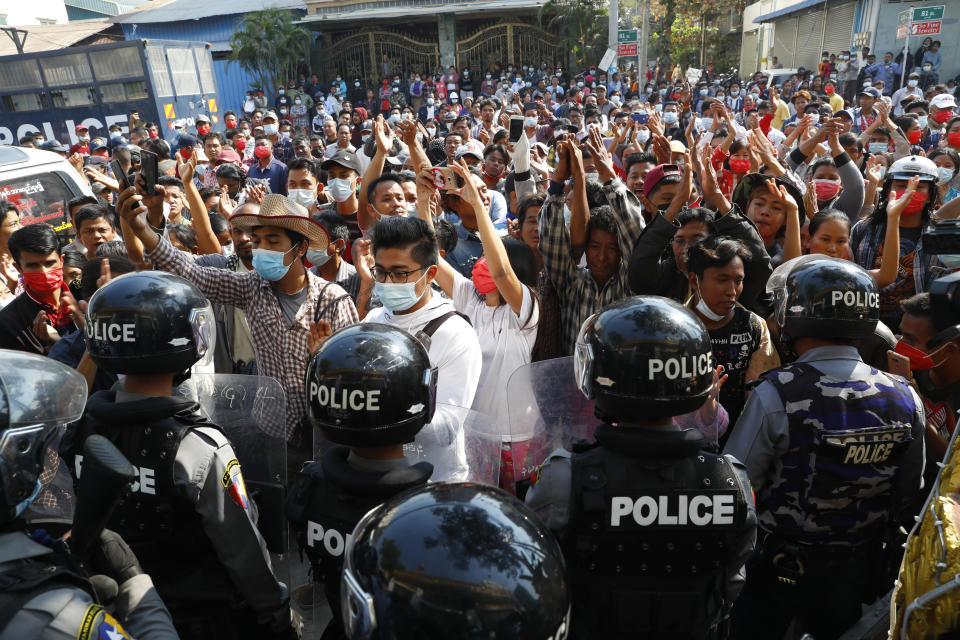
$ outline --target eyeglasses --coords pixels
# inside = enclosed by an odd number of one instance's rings
[[[378,267],[371,267],[371,274],[377,282],[385,283],[389,277],[390,282],[395,283],[406,283],[412,274],[428,269],[430,265],[426,265],[413,270],[402,270],[388,271]]]

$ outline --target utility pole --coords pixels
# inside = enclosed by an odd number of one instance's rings
[[[637,74],[639,90],[642,91],[646,80],[645,76],[647,67],[647,62],[649,31],[649,0],[641,0],[641,13],[640,40],[638,48],[638,72]]]
[[[615,52],[617,50],[619,23],[619,0],[609,0],[608,44],[608,48],[613,49]]]
[[[13,41],[17,50],[18,54],[23,54],[26,38],[29,33],[25,30],[16,28],[16,27],[5,26],[1,28]],[[22,40],[21,36],[22,33]]]

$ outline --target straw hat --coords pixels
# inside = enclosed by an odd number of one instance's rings
[[[327,231],[322,225],[310,218],[309,214],[306,208],[282,195],[276,194],[269,194],[264,197],[257,213],[245,212],[233,215],[230,219],[231,224],[238,228],[247,230],[257,226],[272,226],[290,230],[309,238],[309,249],[326,249],[329,244],[329,237]]]

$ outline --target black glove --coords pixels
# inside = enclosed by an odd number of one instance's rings
[[[132,578],[143,573],[142,569],[135,554],[119,534],[109,529],[104,529],[100,535],[98,545],[92,549],[89,560],[90,566],[95,572],[111,577],[120,585]]]

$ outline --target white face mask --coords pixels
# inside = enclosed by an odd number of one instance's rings
[[[430,127],[429,126],[426,130],[429,136],[433,137],[435,136],[437,131],[436,128]]]
[[[354,190],[349,179],[342,179],[332,178],[328,180],[327,187],[331,194],[337,202],[343,202],[349,199],[354,192]]]
[[[524,126],[529,128],[536,127],[538,123],[538,118],[534,116],[532,117],[526,117],[524,120]]]
[[[288,197],[295,202],[308,209],[316,204],[316,193],[314,190],[306,189],[288,189]]]
[[[697,280],[697,292],[699,300],[696,306],[697,311],[710,320],[716,322],[723,320],[725,316],[714,313],[705,302],[702,296],[699,284],[699,280]]]
[[[278,124],[274,123],[269,124],[263,124],[264,133],[270,136],[278,134]]]
[[[234,254],[235,250],[233,243],[231,243],[226,245],[222,245],[221,250],[222,248],[222,255],[226,256],[230,256]]]
[[[169,220],[171,212],[171,207],[168,202],[164,201],[163,204],[163,216],[164,220]]]

